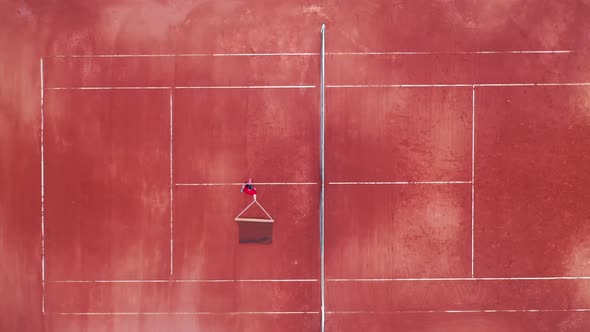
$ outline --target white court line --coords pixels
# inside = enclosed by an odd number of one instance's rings
[[[546,277],[455,277],[457,278],[449,277],[416,278],[348,278],[344,279],[340,278],[326,279],[331,282],[394,282],[401,281],[399,282],[412,281],[531,281],[554,280],[590,280],[590,276],[550,276]]]
[[[102,54],[58,55],[48,56],[48,58],[120,58],[143,57],[240,57],[263,56],[319,56],[321,53],[313,52],[268,52],[264,53],[192,53],[170,54]],[[325,52],[326,55],[432,55],[475,54],[569,54],[575,52],[571,50],[506,50],[504,51],[500,50],[496,51],[492,50],[483,50],[479,51],[446,51],[432,52],[422,51],[385,51],[381,52],[377,51],[355,52]]]
[[[71,312],[49,313],[52,315],[64,315],[81,316],[104,315],[260,315],[288,315],[311,314],[319,314],[319,312],[313,311],[253,311],[249,312],[243,311],[245,312]]]
[[[590,82],[566,82],[562,83],[481,83],[435,84],[361,84],[339,85],[325,85],[326,88],[418,88],[432,88],[455,87],[532,87],[555,86],[590,86]],[[315,85],[271,85],[239,86],[235,86],[179,86],[175,87],[167,86],[147,86],[143,87],[135,86],[105,87],[101,86],[85,87],[49,87],[43,89],[47,90],[147,90],[180,89],[308,89],[319,87]]]
[[[325,314],[416,314],[439,313],[531,313],[554,312],[590,312],[590,308],[569,308],[567,309],[490,309],[468,310],[416,310],[394,311],[326,311]],[[317,311],[253,311],[249,312],[70,312],[48,313],[52,315],[75,316],[88,316],[111,315],[298,315],[321,314]]]
[[[562,83],[468,83],[446,84],[360,84],[326,85],[326,88],[432,88],[455,87],[526,87],[559,86],[590,86],[590,82],[566,82]]]
[[[321,32],[321,47],[320,70],[320,170],[321,180],[319,212],[320,254],[320,287],[321,321],[321,332],[325,332],[325,263],[325,181],[325,98],[325,64],[326,28],[325,24],[322,24],[320,32]]]
[[[48,87],[44,90],[157,90],[180,89],[302,89],[315,88],[318,86],[312,85],[251,85],[253,86],[245,85],[241,86],[235,85],[237,86],[178,86],[174,87],[170,86],[119,86],[115,87],[99,86],[77,87]]]
[[[480,54],[569,54],[575,52],[571,50],[518,50],[496,51],[487,51],[453,51],[443,52],[445,51],[438,52],[416,51],[412,51],[370,52],[328,52],[325,54],[332,55],[457,55]]]
[[[145,87],[131,86],[110,87],[102,86],[90,86],[88,87],[48,87],[44,89],[49,90],[163,90],[171,89],[174,87],[166,86],[143,86]]]
[[[193,312],[53,312],[48,314],[54,315],[67,316],[99,316],[116,315],[121,316],[126,315],[130,316],[155,315],[234,315],[316,315],[321,313],[318,311],[239,311],[221,312],[195,311]],[[462,310],[409,310],[387,311],[326,311],[325,314],[339,315],[360,314],[379,315],[402,314],[421,314],[444,313],[458,314],[465,313],[524,313],[547,312],[590,312],[590,308],[569,308],[567,309],[496,309]]]
[[[416,185],[425,184],[470,184],[472,181],[394,181],[390,182],[382,181],[380,182],[329,182],[330,185],[407,185],[418,184]]]
[[[590,308],[569,308],[567,309],[496,309],[462,310],[411,310],[389,311],[330,311],[326,313],[333,314],[410,314],[433,313],[524,313],[547,312],[590,312]]]
[[[486,83],[474,84],[474,86],[479,87],[508,87],[515,86],[513,87],[542,86],[590,86],[590,82],[567,82],[559,83],[555,82],[553,83]]]
[[[174,264],[173,257],[174,253],[173,248],[174,233],[173,222],[173,191],[174,187],[173,176],[173,90],[170,90],[169,103],[169,122],[170,138],[169,147],[170,159],[169,163],[170,171],[170,184],[169,182],[170,190],[170,275],[172,276],[174,272]]]
[[[320,54],[316,52],[278,52],[276,53],[192,53],[170,54],[105,54],[83,55],[59,55],[49,56],[52,58],[121,58],[144,57],[246,57],[261,56],[265,57],[280,56],[317,56]]]
[[[175,185],[177,186],[240,186],[244,184],[243,182],[232,182],[230,183],[179,183]],[[259,182],[255,183],[252,184],[256,185],[319,185],[319,183],[313,182]]]
[[[251,85],[253,86],[246,85],[241,86],[178,86],[174,88],[179,89],[298,89],[317,88],[317,85]]]
[[[472,87],[474,84],[460,83],[458,84],[346,84],[330,85],[326,85],[326,88],[419,88],[442,87]]]
[[[231,282],[240,283],[249,283],[272,282],[318,282],[320,279],[193,279],[195,280],[187,279],[170,280],[164,279],[154,279],[150,280],[64,280],[46,281],[49,283],[233,283]]]
[[[546,277],[455,277],[442,277],[408,278],[327,278],[326,281],[333,282],[385,282],[398,281],[402,282],[411,281],[532,281],[555,280],[590,280],[590,276],[548,276]],[[123,280],[47,280],[46,283],[227,283],[236,282],[240,283],[257,282],[317,282],[321,280],[317,279],[179,279],[175,280],[163,279],[139,280]]]
[[[221,279],[199,280],[194,280],[187,279],[183,280],[175,280],[175,282],[180,283],[190,283],[194,282],[199,283],[199,282],[210,283],[237,282],[243,283],[254,282],[258,283],[259,282],[318,282],[320,279],[234,279],[236,280],[228,279]]]
[[[474,199],[475,183],[475,97],[475,85],[472,88],[472,149],[471,182],[471,277],[475,277],[475,271],[474,266],[475,262],[474,259],[475,241],[474,237],[475,231],[475,226],[474,211],[475,203]]]
[[[45,224],[44,187],[44,116],[44,77],[43,56],[40,59],[40,131],[40,143],[41,165],[41,255],[42,293],[41,297],[42,313],[45,314]]]

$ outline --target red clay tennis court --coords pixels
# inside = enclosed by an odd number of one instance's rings
[[[431,332],[590,332],[590,53],[589,1],[327,1],[17,1],[0,5],[2,53],[0,88],[0,195],[0,330],[31,332],[279,331],[354,332],[360,331]],[[233,219],[253,200],[239,191],[247,177],[254,177],[258,201],[269,214],[261,238]]]

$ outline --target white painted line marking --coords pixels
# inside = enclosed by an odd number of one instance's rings
[[[210,282],[213,283],[236,282],[244,283],[253,282],[318,282],[320,279],[238,279],[234,280],[228,279],[212,279],[208,280],[175,280],[175,282],[182,283],[202,282],[206,283]]]
[[[590,276],[550,276],[546,277],[455,277],[457,278],[449,277],[416,278],[348,278],[344,279],[340,278],[326,279],[331,282],[394,282],[401,281],[399,282],[412,281],[531,281],[554,280],[590,280]]]
[[[170,89],[173,87],[157,86],[145,86],[141,87],[135,86],[124,86],[116,87],[96,86],[91,86],[87,87],[48,87],[44,89],[49,90],[165,90]]]
[[[178,86],[174,88],[179,89],[298,89],[317,88],[317,85],[251,85],[253,86],[245,85],[240,86]]]
[[[41,298],[42,313],[45,314],[45,208],[44,203],[45,199],[44,188],[44,121],[44,71],[43,56],[40,59],[40,131],[41,176],[41,269],[42,293]]]
[[[173,191],[174,187],[173,178],[173,90],[170,90],[169,103],[169,125],[170,135],[169,150],[170,156],[169,160],[170,174],[170,212],[170,275],[172,276],[174,273],[174,262],[173,257],[174,253],[173,244],[174,237],[173,218]]]
[[[318,56],[322,54],[315,52],[269,52],[265,53],[192,53],[170,54],[101,54],[57,55],[49,56],[49,58],[121,58],[144,57],[239,57],[262,56]],[[483,50],[481,51],[450,51],[446,52],[442,51],[438,52],[409,51],[357,52],[326,52],[325,55],[426,55],[481,54],[569,54],[575,52],[571,50],[506,50],[504,51],[500,50],[496,51],[492,50]]]
[[[179,183],[175,185],[177,186],[240,186],[244,184],[243,182],[232,182],[230,183]],[[319,183],[313,182],[260,182],[256,183],[252,183],[255,185],[319,185]]]
[[[590,82],[566,82],[562,83],[474,83],[440,84],[356,84],[326,85],[326,88],[431,88],[454,87],[521,87],[564,86],[590,86]]]
[[[466,84],[461,83],[457,84],[348,84],[330,85],[326,85],[326,88],[420,88],[443,87],[472,87],[473,84]]]
[[[318,314],[321,312],[311,311],[255,311],[249,312],[243,311],[245,312],[70,312],[51,313],[49,314],[56,315],[89,316],[96,315],[288,315],[311,314]]]
[[[56,55],[51,57],[56,58],[128,58],[139,57],[137,58],[146,57],[253,57],[260,56],[264,57],[281,56],[318,56],[320,53],[310,52],[279,52],[277,53],[192,53],[170,54],[113,54],[67,55]]]
[[[330,185],[412,185],[417,184],[415,185],[426,184],[470,184],[472,181],[393,181],[391,182],[381,181],[379,182],[329,182]]]
[[[590,308],[570,308],[566,309],[486,309],[464,310],[415,310],[393,311],[326,311],[325,314],[377,314],[381,315],[394,314],[411,314],[444,313],[531,313],[554,312],[590,312]],[[48,313],[52,315],[77,316],[121,315],[298,315],[319,314],[322,312],[314,311],[253,311],[247,312],[242,312],[70,312]]]
[[[333,314],[399,314],[444,313],[524,313],[547,312],[590,312],[590,308],[569,308],[567,309],[497,309],[463,310],[414,310],[392,311],[330,311],[326,313]]]
[[[394,282],[417,281],[509,281],[534,281],[557,280],[590,280],[590,276],[549,276],[545,277],[456,277],[458,278],[448,277],[420,278],[350,278],[342,279],[340,278],[326,279],[326,281],[333,282]],[[177,280],[159,279],[153,279],[149,280],[47,280],[46,283],[227,283],[236,282],[240,283],[257,282],[317,282],[321,279],[181,279]]]
[[[320,281],[321,323],[321,332],[325,332],[325,258],[325,182],[325,58],[326,28],[325,24],[322,24],[321,29],[321,48],[320,71],[320,144],[320,167],[321,181],[319,215],[320,237]]]
[[[475,277],[475,263],[474,259],[475,247],[475,237],[474,239],[475,231],[475,226],[474,211],[475,203],[474,199],[475,183],[475,97],[475,86],[473,86],[472,91],[472,151],[471,188],[471,277]]]
[[[590,86],[590,82],[566,82],[562,83],[479,83],[475,84],[471,83],[447,84],[362,84],[340,85],[325,85],[325,88],[416,88],[433,88],[456,87],[530,87],[557,86]],[[176,87],[166,86],[150,86],[140,87],[136,86],[106,87],[97,86],[91,87],[48,87],[44,90],[140,90],[185,89],[308,89],[319,87],[315,85],[268,85],[246,86],[235,86],[180,86]]]
[[[530,87],[539,86],[589,86],[590,82],[565,82],[561,83],[489,83],[473,84],[477,87],[523,87],[532,86]]]
[[[246,283],[271,282],[275,282],[279,283],[284,282],[318,282],[320,279],[181,279],[177,280],[159,279],[154,279],[150,280],[64,280],[46,281],[49,283]]]
[[[437,52],[416,51],[412,51],[370,52],[331,52],[325,53],[331,55],[458,55],[481,54],[569,54],[574,52],[570,50],[519,50],[497,51],[487,51],[455,51],[443,52],[445,51]]]
[[[47,90],[157,90],[180,89],[302,89],[315,88],[318,86],[312,85],[258,85],[250,86],[246,85],[242,86],[235,85],[237,86],[178,86],[174,87],[166,86],[121,86],[115,87],[99,86],[77,87],[52,87],[44,88]]]

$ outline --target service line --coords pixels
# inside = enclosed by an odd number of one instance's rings
[[[281,282],[318,282],[320,279],[178,279],[174,280],[164,279],[138,280],[128,279],[122,279],[120,280],[62,280],[46,281],[49,283],[234,283],[232,282],[238,283]]]
[[[590,308],[570,308],[566,309],[486,309],[464,310],[411,310],[389,311],[330,311],[326,313],[333,314],[395,314],[411,314],[434,313],[524,313],[547,312],[590,312]]]
[[[259,56],[263,57],[282,56],[320,56],[322,53],[314,52],[266,52],[264,53],[191,53],[169,54],[89,54],[67,55],[58,55],[48,56],[48,58],[112,58],[155,57],[254,57]],[[569,54],[575,52],[571,50],[478,50],[473,51],[374,51],[356,52],[352,51],[334,52],[325,52],[325,55],[446,55],[491,54]]]
[[[457,87],[533,87],[556,86],[590,86],[590,82],[570,82],[556,83],[551,83],[460,83],[438,84],[339,84],[325,85],[325,88],[334,89],[365,88],[434,88]],[[313,89],[319,87],[316,85],[235,85],[231,86],[178,86],[174,87],[170,86],[98,86],[76,87],[47,87],[43,90],[158,90],[181,89],[275,89]]]
[[[472,181],[393,181],[389,182],[385,181],[379,181],[375,182],[329,182],[330,185],[407,185],[436,184],[436,185],[443,184],[470,184]]]
[[[475,90],[475,85],[472,88],[472,149],[471,180],[471,277],[475,277],[475,261],[474,257],[475,251],[475,217],[474,213],[475,209],[475,195],[474,197],[475,189],[475,103],[476,99]]]
[[[221,182],[217,183],[177,183],[176,186],[240,186],[244,184],[243,182]],[[256,185],[319,185],[319,183],[313,182],[258,182],[252,184]]]
[[[319,314],[319,312],[313,311],[245,311],[243,312],[67,312],[49,313],[53,315],[87,316],[112,315],[288,315],[311,314]]]
[[[45,314],[45,203],[44,172],[44,160],[45,162],[44,153],[44,67],[43,56],[40,59],[40,147],[41,169],[41,245],[41,274],[42,290],[41,299],[42,313]]]
[[[546,280],[590,280],[590,276],[549,276],[545,277],[435,277],[413,278],[335,278],[327,279],[327,281],[334,282],[390,282],[423,281],[498,281],[523,281]]]
[[[172,276],[174,272],[174,226],[173,222],[174,218],[173,209],[174,205],[173,204],[173,191],[174,187],[173,176],[173,90],[170,90],[169,101],[169,132],[170,136],[169,149],[169,170],[170,176],[169,181],[170,191],[169,196],[170,194],[170,275]]]

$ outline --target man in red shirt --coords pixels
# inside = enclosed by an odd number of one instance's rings
[[[243,192],[248,195],[253,196],[253,199],[256,200],[256,188],[253,184],[252,182],[252,178],[249,178],[248,182],[244,183],[244,184],[241,189],[241,192]]]

